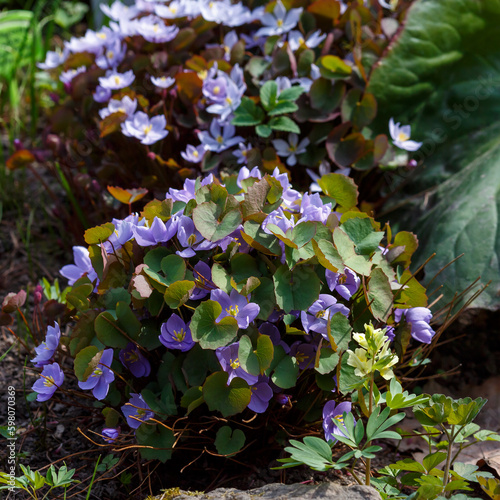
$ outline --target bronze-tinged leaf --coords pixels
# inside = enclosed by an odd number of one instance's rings
[[[6,162],[6,165],[9,170],[15,170],[19,168],[23,168],[32,163],[36,161],[35,156],[29,151],[24,149],[22,150],[16,151],[13,155],[8,158]]]
[[[4,299],[2,305],[2,312],[9,314],[15,312],[19,308],[23,306],[26,300],[26,293],[23,289],[17,293],[10,292]]]
[[[104,137],[113,133],[121,130],[121,124],[125,122],[127,118],[127,114],[119,111],[120,112],[113,113],[105,117],[101,123],[100,121],[100,137]]]
[[[202,93],[202,87],[203,83],[196,73],[186,72],[184,73],[178,73],[175,78],[179,92],[179,96],[184,98],[192,103],[197,101],[201,97]]]
[[[307,7],[307,11],[313,14],[315,14],[334,20],[338,18],[340,14],[340,3],[336,0],[317,0]]]
[[[122,203],[126,204],[130,204],[135,202],[143,198],[148,192],[148,190],[144,188],[130,189],[124,189],[120,187],[116,186],[107,186],[108,192],[116,199]]]

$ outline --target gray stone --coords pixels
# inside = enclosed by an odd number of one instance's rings
[[[359,485],[345,487],[330,483],[323,483],[316,485],[306,485],[302,484],[288,485],[274,483],[255,489],[243,491],[232,488],[220,488],[208,493],[199,493],[187,492],[177,489],[167,490],[161,495],[155,498],[158,500],[286,500],[290,499],[311,500],[380,500],[381,498],[377,491],[371,487]]]

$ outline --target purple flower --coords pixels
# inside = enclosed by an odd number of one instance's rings
[[[196,253],[194,247],[203,240],[203,237],[195,227],[194,223],[190,217],[182,215],[179,219],[177,233],[177,237],[180,244],[185,250],[175,252],[183,258],[188,258],[193,257]]]
[[[288,143],[282,139],[276,139],[272,141],[273,145],[276,150],[276,154],[281,157],[286,157],[287,159],[286,163],[290,166],[294,166],[297,162],[296,155],[298,155],[306,152],[306,148],[310,142],[307,137],[298,142],[298,135],[294,133],[290,133],[288,136]]]
[[[246,88],[244,81],[238,85],[225,73],[219,71],[216,79],[205,79],[203,86],[203,92],[212,104],[206,108],[207,112],[220,115],[219,122],[225,122],[230,114],[238,108],[241,102],[241,98]]]
[[[38,346],[34,348],[37,355],[31,361],[38,368],[48,364],[50,360],[54,354],[59,344],[60,336],[60,328],[57,322],[55,322],[55,327],[48,326],[45,340]]]
[[[194,266],[194,270],[193,274],[195,279],[196,286],[192,293],[190,297],[191,300],[200,300],[208,295],[210,291],[216,288],[212,281],[212,275],[210,267],[204,262],[200,261]]]
[[[39,394],[37,396],[37,401],[41,402],[49,400],[55,392],[62,384],[64,380],[64,374],[58,363],[53,363],[48,365],[44,366],[40,378],[33,384],[32,389]]]
[[[109,443],[113,443],[117,439],[120,434],[120,428],[104,428],[102,431],[102,435],[104,440]]]
[[[151,371],[151,367],[149,362],[140,351],[138,347],[132,342],[129,342],[125,349],[120,350],[119,358],[122,363],[134,376],[139,378],[144,377],[149,375]]]
[[[394,327],[391,326],[387,326],[386,329],[385,336],[388,337],[390,342],[391,342],[394,340],[395,336],[395,331]]]
[[[175,78],[162,76],[160,77],[153,77],[152,75],[151,80],[154,85],[159,88],[166,89],[172,86],[176,82]]]
[[[45,62],[36,64],[39,68],[44,70],[53,69],[59,66],[64,63],[69,55],[69,50],[65,49],[63,52],[57,51],[47,51]]]
[[[351,402],[343,402],[336,406],[335,401],[331,400],[326,403],[323,409],[323,427],[325,435],[325,440],[334,442],[337,440],[335,436],[345,436],[345,434],[339,429],[338,424],[343,425],[343,413],[351,413],[352,407]]]
[[[161,329],[161,333],[159,337],[160,342],[169,349],[176,349],[185,352],[190,350],[195,344],[193,340],[189,326],[182,319],[179,315],[173,313],[167,321],[168,322],[162,324]]]
[[[290,351],[290,348],[288,344],[282,340],[280,333],[277,327],[273,324],[269,322],[264,322],[266,323],[261,324],[258,330],[263,335],[269,336],[274,346],[280,345],[287,355]]]
[[[316,354],[316,346],[306,343],[299,341],[295,341],[291,346],[290,355],[296,358],[298,365],[301,370],[308,368],[313,368]]]
[[[105,77],[99,77],[99,85],[105,89],[113,90],[117,90],[122,89],[129,86],[134,80],[135,76],[132,70],[130,70],[125,73],[119,73],[115,71],[107,71]]]
[[[167,123],[164,115],[160,115],[153,117],[150,119],[146,113],[139,111],[124,122],[121,126],[123,135],[139,139],[142,144],[150,145],[164,138],[169,134],[166,128]]]
[[[115,0],[110,6],[103,4],[99,4],[100,7],[103,13],[111,19],[115,21],[126,20],[132,19],[139,14],[139,9],[133,6],[129,6],[125,5],[119,0]]]
[[[244,140],[241,136],[234,136],[235,132],[235,128],[233,125],[229,124],[224,125],[222,129],[217,120],[213,120],[210,126],[210,132],[206,131],[198,132],[198,138],[205,148],[207,150],[218,152],[224,151]]]
[[[244,329],[248,328],[249,324],[257,317],[260,311],[260,306],[255,303],[249,302],[245,296],[239,294],[236,290],[232,290],[230,295],[221,290],[218,289],[211,292],[211,300],[218,302],[222,306],[222,311],[216,321],[219,321],[225,317],[230,316],[234,317],[238,323],[238,327]]]
[[[225,73],[220,73],[219,71],[219,76],[212,78],[206,78],[203,83],[202,91],[205,97],[212,102],[220,103],[224,102],[227,92],[227,87],[229,79]]]
[[[416,340],[420,342],[430,344],[435,333],[429,324],[432,318],[432,313],[428,308],[422,307],[414,307],[416,308],[404,309],[396,309],[394,313],[396,321],[400,322],[404,316],[407,322],[411,327],[411,336]]]
[[[238,377],[246,381],[250,386],[258,383],[259,377],[248,373],[241,367],[238,356],[239,342],[236,342],[228,346],[216,348],[216,355],[220,363],[223,370],[229,374],[227,384],[229,385],[233,378]]]
[[[107,27],[103,27],[100,31],[87,30],[84,37],[79,38],[73,37],[65,45],[70,51],[75,53],[82,52],[90,52],[97,55],[101,52],[103,46],[112,44],[115,40],[119,38],[119,34]]]
[[[326,224],[328,218],[332,212],[332,204],[330,203],[324,204],[318,193],[310,195],[308,193],[304,193],[301,203],[300,209],[301,217],[297,223],[308,221],[317,221]]]
[[[249,142],[246,146],[244,143],[239,143],[238,147],[240,148],[234,151],[233,150],[233,154],[237,159],[237,163],[242,164],[246,164],[248,160],[247,155],[248,157],[248,153],[252,148],[251,144]],[[238,179],[240,181],[240,175],[239,174]],[[256,168],[259,169],[255,166],[253,170]],[[240,173],[241,175],[241,170]]]
[[[194,14],[197,15],[193,11],[193,7],[197,7],[197,3],[193,2],[185,2],[176,0],[172,0],[169,5],[165,5],[159,4],[154,5],[154,10],[157,15],[162,18],[167,19],[173,19],[190,16]]]
[[[234,46],[238,41],[238,36],[234,30],[227,33],[224,37],[222,45],[214,44],[207,44],[206,48],[212,48],[219,47],[224,50],[224,58],[226,61],[230,61],[231,51]]]
[[[89,251],[85,247],[79,246],[73,246],[73,252],[75,264],[67,265],[60,269],[60,274],[68,279],[68,284],[71,286],[79,279],[86,274],[90,281],[99,283],[97,275],[92,266],[89,255]]]
[[[174,39],[179,31],[178,27],[174,25],[170,26],[165,25],[162,19],[153,15],[152,15],[141,18],[136,25],[137,32],[143,36],[145,40],[155,43],[163,43],[168,42]]]
[[[128,425],[133,429],[137,429],[144,421],[148,420],[154,416],[154,413],[143,399],[142,395],[134,393],[131,393],[131,398],[127,404],[121,407],[122,411],[126,418]]]
[[[121,100],[111,99],[107,107],[100,110],[98,115],[103,119],[110,115],[114,113],[120,112],[124,113],[128,116],[134,114],[137,107],[137,100],[135,99],[132,100],[129,96],[124,96]]]
[[[84,66],[82,66],[76,69],[72,69],[65,71],[62,72],[59,78],[62,83],[67,84],[71,83],[71,82],[77,75],[82,73],[86,71],[87,68]]]
[[[103,53],[97,57],[95,61],[98,67],[102,69],[115,69],[124,59],[126,54],[127,46],[117,39],[108,45],[103,48]]]
[[[114,381],[115,375],[109,368],[113,360],[113,349],[110,348],[103,351],[99,362],[97,366],[89,376],[85,382],[79,381],[78,384],[81,389],[86,390],[92,389],[93,394],[96,399],[101,400],[105,398],[108,392],[110,383]]]
[[[99,103],[103,103],[108,102],[111,97],[112,93],[110,89],[106,89],[98,85],[96,88],[95,92],[93,94],[94,101],[95,101]]]
[[[138,245],[142,247],[150,246],[169,241],[174,236],[177,229],[176,221],[173,217],[168,220],[166,224],[159,218],[156,215],[150,227],[142,226],[134,226],[131,228],[135,239]]]
[[[202,144],[197,147],[191,145],[187,145],[185,152],[181,152],[181,156],[187,161],[194,163],[198,163],[202,161],[205,153],[205,149]]]
[[[319,299],[314,302],[307,311],[301,311],[301,319],[304,330],[308,333],[311,331],[319,333],[328,341],[327,328],[328,321],[330,317],[339,312],[348,317],[349,313],[349,309],[345,306],[337,303],[337,300],[332,296],[324,294],[320,294]]]
[[[244,188],[243,187],[242,181],[249,178],[254,178],[258,180],[262,179],[262,176],[260,171],[258,167],[254,167],[251,171],[246,167],[241,167],[239,173],[238,172],[237,184],[240,188]],[[236,152],[232,153],[236,156]],[[241,149],[241,145],[240,143],[240,147]]]
[[[344,274],[333,272],[327,269],[325,275],[328,286],[331,291],[336,291],[342,297],[347,300],[351,299],[358,289],[361,281],[357,274],[347,268],[344,269]]]
[[[272,177],[279,181],[283,189],[282,198],[284,203],[287,207],[291,207],[296,204],[297,200],[301,199],[301,194],[297,191],[291,188],[287,173],[280,174],[278,167],[276,167],[273,172]]]
[[[260,20],[264,26],[257,31],[256,36],[269,36],[280,35],[293,29],[297,24],[303,9],[301,8],[291,9],[288,13],[281,0],[278,0],[275,5],[273,12],[273,14],[269,13],[265,13]]]
[[[395,146],[396,146],[407,151],[416,151],[422,146],[422,142],[418,142],[410,140],[411,132],[411,126],[409,125],[401,126],[400,123],[394,123],[394,119],[390,118],[389,124],[390,134],[393,140]]]
[[[110,254],[119,249],[128,241],[134,238],[134,227],[143,227],[147,221],[144,219],[139,220],[139,216],[136,214],[131,214],[122,220],[113,218],[112,222],[115,227],[115,231],[110,236],[107,241],[103,242],[101,246],[105,248],[106,252]]]
[[[259,376],[258,382],[250,387],[251,391],[251,399],[248,408],[253,411],[257,413],[263,413],[268,409],[269,403],[273,396],[273,391],[268,382],[269,378],[265,376]]]
[[[326,33],[321,34],[321,30],[318,30],[311,34],[305,39],[301,32],[296,30],[288,32],[288,42],[290,47],[293,52],[297,51],[303,44],[306,47],[311,49],[316,47],[327,37]]]

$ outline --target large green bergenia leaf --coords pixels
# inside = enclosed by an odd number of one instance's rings
[[[440,274],[432,286],[443,285],[444,303],[481,275],[483,283],[493,280],[489,288],[475,301],[476,306],[494,308],[500,306],[500,274],[499,270],[500,242],[498,235],[498,214],[500,206],[500,29],[500,0],[418,0],[410,7],[404,29],[371,75],[369,89],[377,98],[379,113],[373,130],[387,133],[389,119],[412,125],[412,139],[425,142],[416,155],[416,159],[423,162],[423,168],[418,169],[407,184],[401,198],[391,200],[397,204],[403,199],[407,203],[397,212],[387,213],[391,221],[417,233],[421,245],[413,262],[417,266],[435,251],[438,255],[427,267],[427,280],[452,259],[463,253],[464,257]],[[421,196],[409,197],[417,193]]]

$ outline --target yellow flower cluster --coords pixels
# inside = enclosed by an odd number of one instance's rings
[[[365,325],[365,334],[354,333],[353,338],[361,347],[354,350],[346,350],[349,355],[348,364],[355,368],[355,374],[360,377],[365,377],[379,370],[381,376],[387,380],[391,379],[394,375],[391,367],[395,365],[399,360],[398,356],[392,353],[389,346],[390,340],[385,334],[386,329],[374,329],[371,324]]]

